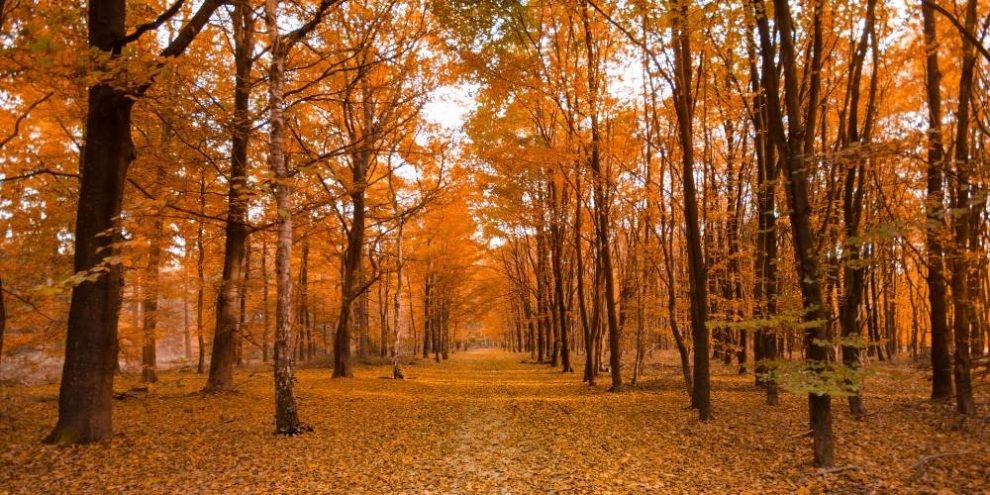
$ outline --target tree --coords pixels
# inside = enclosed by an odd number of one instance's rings
[[[702,422],[711,419],[711,391],[709,365],[709,335],[707,325],[707,270],[703,256],[694,178],[693,105],[691,94],[692,80],[689,8],[690,2],[679,1],[674,10],[672,41],[675,60],[674,96],[678,127],[678,134],[682,163],[682,183],[684,190],[684,210],[688,245],[689,283],[691,299],[691,323],[694,352],[692,406],[697,408]]]
[[[765,3],[761,0],[754,0],[753,5],[758,27],[763,69],[761,77],[767,98],[768,128],[771,136],[782,155],[791,223],[795,261],[804,309],[803,319],[808,328],[805,333],[806,354],[811,369],[823,373],[828,358],[825,302],[822,294],[821,273],[812,233],[809,197],[809,165],[805,154],[806,137],[810,131],[806,124],[813,125],[816,107],[814,103],[808,105],[808,115],[801,115],[799,88],[800,76],[797,69],[794,34],[790,8],[784,0],[774,0],[775,27],[780,31],[780,56],[784,81],[783,106],[778,88],[775,52],[771,39]],[[827,391],[814,390],[808,394],[815,466],[831,466],[834,462],[834,442],[832,432],[831,397]],[[821,66],[820,5],[816,4],[816,17],[811,65],[811,84],[808,100],[815,103],[818,95],[817,84]],[[783,128],[786,111],[787,131]]]
[[[49,443],[87,443],[107,439],[111,433],[111,409],[113,374],[117,366],[117,318],[120,310],[121,270],[113,258],[116,244],[120,241],[119,222],[124,182],[128,167],[134,156],[131,134],[131,114],[135,101],[151,87],[153,75],[143,81],[103,81],[89,87],[85,139],[80,161],[81,176],[75,232],[74,270],[81,280],[72,288],[65,356],[59,395],[59,420],[45,441]],[[111,62],[118,58],[122,49],[137,40],[146,32],[154,30],[177,12],[183,3],[177,3],[153,22],[140,25],[130,35],[125,32],[125,0],[104,0],[88,5],[88,40],[91,48],[106,55]],[[178,34],[159,54],[160,59],[167,60],[182,54],[221,4],[222,0],[208,0],[202,3]]]
[[[925,84],[928,111],[927,182],[926,221],[926,256],[930,330],[931,336],[931,359],[933,371],[931,399],[946,399],[952,395],[952,379],[949,352],[949,337],[943,255],[942,236],[945,229],[944,208],[944,148],[942,142],[941,87],[941,74],[938,57],[938,45],[934,16],[931,5],[924,1],[921,6],[925,44],[926,79]]]
[[[235,332],[240,332],[236,304],[238,294],[244,291],[244,264],[248,235],[246,193],[247,184],[246,180],[250,131],[253,125],[249,105],[252,84],[251,73],[254,60],[254,15],[248,0],[235,0],[233,12],[235,82],[231,140],[230,171],[228,183],[226,231],[222,279],[217,297],[216,322],[211,354],[209,374],[205,389],[209,391],[230,390],[233,386],[233,367],[235,359]]]
[[[291,252],[293,243],[292,210],[290,199],[291,176],[285,157],[285,136],[284,93],[286,63],[293,48],[318,26],[327,12],[339,0],[322,0],[307,22],[287,34],[279,34],[278,0],[265,0],[265,23],[271,37],[271,59],[268,72],[269,100],[269,137],[268,164],[273,176],[272,190],[275,197],[277,242],[276,247],[276,318],[274,354],[276,433],[282,435],[293,435],[309,431],[312,427],[303,423],[299,419],[293,388],[293,362],[291,336],[292,326],[292,291]]]

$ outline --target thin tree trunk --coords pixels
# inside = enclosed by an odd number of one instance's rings
[[[858,315],[861,307],[864,285],[865,269],[860,260],[861,245],[859,229],[862,213],[865,190],[865,158],[859,158],[855,163],[848,166],[843,189],[843,220],[846,239],[846,244],[843,249],[843,269],[844,293],[840,301],[840,324],[842,336],[845,342],[842,347],[842,358],[844,366],[854,370],[859,368],[859,345],[849,341],[860,336]],[[844,132],[845,140],[843,147],[849,149],[869,141],[877,78],[875,72],[871,77],[871,90],[867,104],[868,108],[864,132],[861,140],[858,120],[861,78],[869,42],[874,33],[876,0],[869,0],[867,4],[866,23],[857,46],[848,86],[848,130]],[[859,388],[847,398],[851,414],[859,416],[867,413]]]
[[[197,258],[196,262],[197,276],[197,339],[198,349],[197,374],[203,374],[205,371],[205,323],[204,319],[205,303],[205,273],[204,222],[199,222],[197,230],[196,247]],[[201,172],[200,179],[199,201],[200,213],[204,213],[206,200],[205,194],[206,190],[205,173]]]
[[[693,119],[691,52],[688,13],[689,4],[687,0],[680,0],[676,7],[673,38],[676,75],[674,86],[679,142],[681,148],[684,209],[688,256],[692,338],[694,351],[692,406],[698,409],[700,421],[706,421],[712,419],[709,359],[709,332],[707,326],[707,269],[705,265],[698,214],[697,195],[694,178]]]
[[[184,355],[187,362],[191,360],[193,356],[192,351],[192,334],[190,326],[189,301],[188,302],[189,292],[189,286],[188,267],[192,251],[186,243],[186,249],[187,257],[183,263],[183,294],[182,298],[183,312],[183,339]]]
[[[350,193],[352,201],[352,215],[350,229],[348,233],[346,250],[343,260],[344,264],[343,269],[341,300],[341,307],[335,339],[333,366],[333,378],[353,377],[351,358],[351,320],[352,302],[364,292],[365,288],[358,286],[358,281],[364,280],[360,273],[365,229],[365,201],[366,169],[371,155],[367,149],[356,151],[352,165],[352,177],[355,189]]]
[[[276,180],[272,184],[277,215],[276,274],[276,319],[274,352],[275,356],[274,368],[276,433],[282,435],[293,435],[312,429],[299,420],[294,392],[293,363],[291,335],[292,329],[292,295],[291,254],[293,239],[290,192],[288,181],[291,177],[284,154],[284,135],[285,117],[283,113],[283,98],[285,75],[285,66],[291,46],[278,34],[277,0],[267,0],[265,6],[265,18],[268,31],[274,34],[271,49],[271,60],[269,70],[269,140],[268,165]]]
[[[261,344],[262,350],[262,358],[264,364],[269,361],[270,322],[269,299],[269,276],[267,256],[267,243],[262,241],[262,257],[261,262],[263,293],[263,319],[262,340]]]
[[[3,278],[0,276],[0,383],[2,383],[2,372],[4,340],[6,327],[7,316],[5,304],[3,282]]]
[[[396,238],[396,287],[394,295],[391,351],[393,379],[404,379],[404,374],[399,362],[399,333],[401,302],[402,286],[403,250],[403,239],[404,219],[400,218],[398,222]],[[393,205],[397,208],[397,202],[393,198]],[[410,311],[410,319],[412,316]]]
[[[163,219],[159,210],[152,221],[151,231],[148,235],[149,243],[147,264],[144,271],[142,309],[143,336],[142,355],[142,383],[154,383],[158,381],[157,372],[156,337],[158,318],[159,280],[159,273],[162,255]],[[156,172],[156,184],[161,187],[165,177],[165,171],[163,165],[158,165]]]
[[[610,223],[607,188],[611,181],[601,163],[601,132],[599,126],[598,106],[600,70],[598,58],[594,43],[588,11],[589,7],[587,0],[582,10],[585,48],[588,60],[588,94],[591,135],[590,155],[588,159],[593,178],[595,199],[594,208],[596,215],[596,240],[601,259],[604,282],[605,309],[610,353],[611,391],[622,391],[621,362],[621,330],[618,324],[613,266],[609,230]]]

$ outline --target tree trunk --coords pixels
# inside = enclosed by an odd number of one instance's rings
[[[941,75],[938,59],[938,45],[933,8],[926,2],[921,2],[926,50],[926,79],[925,83],[928,111],[927,185],[926,212],[928,223],[926,230],[926,256],[931,342],[931,358],[933,373],[931,399],[948,399],[953,394],[946,295],[946,286],[943,263],[943,249],[941,238],[945,234],[944,163],[945,155],[942,138],[941,91]]]
[[[564,232],[557,214],[558,209],[554,207],[555,223],[551,228],[552,246],[552,264],[554,279],[554,297],[556,305],[559,342],[559,348],[562,371],[566,373],[573,372],[570,357],[569,331],[568,327],[567,312],[565,305],[564,292],[563,247],[564,241]]]
[[[774,0],[775,27],[780,33],[780,52],[785,85],[784,92],[785,107],[781,105],[776,72],[774,50],[763,0],[753,0],[759,33],[763,65],[762,79],[768,102],[768,128],[777,146],[783,153],[795,260],[804,309],[804,320],[807,325],[805,344],[809,366],[813,370],[823,370],[828,361],[826,316],[818,258],[811,225],[811,207],[809,200],[808,162],[805,157],[805,134],[809,130],[804,126],[813,124],[814,118],[802,119],[800,110],[799,77],[797,67],[793,25],[789,6],[786,0]],[[811,392],[809,396],[809,412],[812,428],[814,462],[816,466],[831,466],[834,462],[834,443],[831,424],[831,396],[824,392]],[[814,32],[815,48],[811,65],[808,69],[816,79],[820,71],[820,6],[816,4]],[[809,111],[809,116],[813,115],[811,108],[817,106],[816,87],[812,83]],[[788,130],[784,130],[783,110],[786,110]]]
[[[353,376],[351,357],[351,311],[352,303],[366,288],[358,287],[357,283],[364,280],[360,273],[361,269],[365,224],[365,199],[366,173],[370,158],[370,151],[363,148],[353,153],[351,166],[352,172],[353,190],[350,194],[352,201],[352,215],[350,229],[347,236],[347,245],[343,260],[341,295],[341,307],[335,339],[332,377],[337,378]]]
[[[3,367],[2,369],[3,360],[2,360],[7,316],[5,304],[3,282],[2,276],[0,278],[0,383],[2,383],[2,375]]]
[[[48,443],[87,443],[107,439],[111,433],[111,409],[113,374],[117,367],[118,344],[117,334],[122,284],[122,269],[115,259],[121,238],[119,218],[127,169],[135,154],[131,133],[131,114],[134,102],[152,85],[154,76],[129,93],[119,81],[103,81],[89,88],[84,144],[80,164],[80,182],[74,245],[74,272],[88,277],[73,287],[70,304],[65,356],[60,387],[58,420],[53,430],[44,440]],[[117,57],[125,44],[126,0],[105,0],[88,4],[88,46],[112,59]],[[219,0],[208,0],[201,5],[168,46],[159,55],[161,59],[176,57],[184,51],[220,5]]]
[[[144,276],[142,308],[143,337],[142,354],[142,383],[157,383],[156,335],[158,318],[159,280],[159,273],[162,255],[163,219],[159,210],[152,221],[151,230],[148,235],[149,243],[147,264],[145,268]],[[163,166],[159,165],[156,171],[156,185],[161,187],[165,177],[165,171]]]
[[[282,435],[294,435],[312,429],[299,420],[293,388],[294,384],[291,334],[292,330],[292,296],[291,253],[293,241],[290,192],[288,182],[291,178],[284,154],[284,134],[285,118],[283,112],[283,89],[285,77],[285,65],[291,45],[285,44],[282,36],[278,35],[277,0],[267,0],[265,6],[265,17],[268,30],[274,34],[271,49],[271,60],[268,77],[269,85],[269,140],[268,165],[276,180],[272,185],[275,201],[277,222],[276,267],[276,320],[274,349],[275,359],[274,368],[276,433]]]
[[[247,311],[249,287],[251,274],[251,248],[250,237],[245,240],[245,251],[243,261],[243,276],[242,281],[238,289],[239,313],[237,329],[234,335],[234,346],[235,364],[238,366],[243,366],[245,361],[244,352],[244,343],[246,336],[248,317]]]
[[[269,361],[270,318],[269,303],[269,275],[267,257],[267,243],[262,241],[262,257],[261,262],[263,293],[263,319],[262,340],[261,344],[262,350],[262,358],[264,364]]]
[[[590,155],[588,159],[594,183],[594,208],[596,216],[596,241],[602,265],[602,276],[604,280],[604,297],[610,356],[611,390],[617,392],[622,390],[621,364],[621,330],[618,324],[616,303],[615,284],[609,231],[610,224],[607,186],[611,181],[601,164],[601,135],[599,124],[598,108],[600,68],[588,14],[589,2],[586,1],[582,10],[583,18],[585,48],[588,60],[588,98],[591,133]]]
[[[684,200],[684,209],[688,256],[692,338],[694,351],[692,406],[698,409],[700,421],[707,421],[712,418],[709,358],[709,332],[707,326],[707,269],[705,265],[698,214],[697,195],[694,178],[693,121],[693,104],[691,96],[691,53],[688,14],[688,0],[682,0],[677,3],[673,28],[673,38],[675,63],[674,96],[682,163],[682,181]]]
[[[865,190],[865,158],[857,158],[855,162],[848,165],[843,188],[843,220],[846,242],[842,252],[844,294],[840,301],[840,326],[843,339],[842,354],[843,365],[852,370],[859,369],[859,345],[849,341],[861,336],[858,316],[861,308],[864,285],[865,269],[860,260],[861,245],[859,229],[862,213]],[[863,68],[870,39],[875,36],[874,29],[876,0],[869,0],[867,4],[866,21],[852,63],[852,68],[848,86],[848,130],[844,131],[845,142],[841,145],[848,150],[869,142],[877,78],[875,72],[871,77],[871,90],[867,103],[868,107],[863,136],[860,135],[859,120],[860,87]],[[862,400],[861,387],[857,387],[848,398],[851,415],[860,416],[867,412]]]
[[[231,163],[228,192],[228,205],[222,278],[217,296],[216,317],[208,380],[205,387],[206,391],[220,391],[233,389],[233,368],[236,358],[235,346],[236,334],[239,330],[239,317],[237,309],[237,298],[244,281],[243,271],[247,239],[246,210],[247,206],[245,196],[249,134],[253,123],[250,114],[251,73],[254,47],[253,36],[254,28],[253,14],[246,0],[237,0],[234,5],[233,13],[235,73],[234,108],[231,143]]]
[[[197,339],[198,349],[197,374],[203,374],[205,371],[205,322],[204,318],[205,304],[205,279],[204,222],[199,222],[197,229],[196,248],[197,258],[196,262],[197,276]],[[201,171],[200,178],[199,203],[199,209],[201,214],[205,213],[206,193],[205,173]]]
[[[131,115],[134,99],[110,81],[89,87],[85,139],[80,166],[80,185],[74,244],[74,273],[93,276],[72,287],[65,353],[59,397],[58,420],[52,432],[45,438],[46,443],[87,443],[109,439],[111,432],[113,377],[118,355],[118,317],[121,301],[122,277],[120,264],[112,261],[121,238],[119,218],[127,169],[134,157],[134,148],[131,138]],[[125,0],[108,0],[89,3],[89,47],[110,54],[124,35]]]
[[[756,364],[756,384],[766,390],[766,405],[776,405],[779,401],[778,387],[773,372],[774,362],[779,356],[777,332],[773,326],[767,323],[776,313],[777,272],[776,193],[776,186],[779,173],[773,142],[767,133],[767,115],[766,98],[757,64],[754,42],[750,36],[747,40],[753,102],[754,146],[757,162],[757,227],[753,297],[756,302],[757,317],[764,322],[756,329],[754,343],[754,357]]]
[[[965,415],[974,415],[976,411],[972,385],[970,356],[972,307],[970,297],[969,271],[970,267],[968,242],[972,207],[969,194],[970,184],[969,125],[976,59],[975,49],[964,37],[961,41],[962,47],[962,56],[956,124],[955,161],[953,212],[952,279],[954,354],[954,374],[957,411]],[[969,33],[975,32],[977,17],[976,11],[977,0],[968,0],[966,4],[965,26]]]
[[[184,356],[187,362],[192,360],[192,334],[190,326],[189,301],[188,302],[189,292],[188,267],[191,263],[191,247],[188,242],[185,246],[186,258],[183,262],[183,294],[182,298],[183,314],[183,340]]]
[[[404,219],[400,218],[398,222],[396,238],[396,288],[394,294],[391,351],[393,379],[404,379],[404,374],[399,362],[399,332],[402,286],[403,250],[402,244],[403,240]],[[397,201],[393,198],[393,206],[397,210],[398,206]]]
[[[298,327],[297,335],[299,336],[296,346],[298,349],[298,356],[300,360],[304,360],[307,356],[307,344],[309,324],[308,291],[308,283],[309,245],[308,238],[304,238],[302,244],[300,257],[297,311],[296,327]]]

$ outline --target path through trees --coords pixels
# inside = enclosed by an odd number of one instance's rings
[[[292,438],[277,437],[258,425],[271,421],[271,373],[236,370],[237,392],[226,395],[201,395],[198,375],[165,371],[150,392],[115,401],[116,436],[106,448],[60,449],[38,444],[37,439],[55,410],[55,387],[14,388],[7,399],[22,415],[4,426],[4,446],[0,460],[0,486],[15,493],[58,487],[60,491],[127,491],[143,493],[209,492],[378,493],[409,492],[459,493],[614,492],[692,493],[719,492],[790,493],[803,486],[845,493],[871,488],[880,493],[898,493],[898,487],[960,487],[974,489],[985,478],[990,459],[990,432],[974,424],[959,430],[944,419],[945,411],[927,402],[928,386],[919,374],[904,376],[895,368],[881,366],[871,382],[871,408],[878,412],[858,422],[843,414],[835,415],[840,471],[820,471],[806,462],[811,440],[794,438],[807,428],[804,397],[785,393],[779,406],[768,406],[752,388],[752,377],[738,376],[735,367],[713,363],[713,406],[725,420],[700,423],[696,412],[686,408],[676,354],[666,355],[662,366],[647,364],[648,379],[620,394],[606,392],[607,383],[589,388],[571,375],[522,361],[528,356],[493,350],[458,352],[440,366],[427,359],[406,368],[407,380],[390,380],[391,362],[374,367],[356,366],[353,380],[327,380],[325,369],[298,369],[297,397],[315,432]],[[138,385],[139,375],[120,386]],[[157,432],[149,435],[148,424],[154,424]]]

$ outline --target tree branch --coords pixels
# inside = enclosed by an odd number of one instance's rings
[[[321,0],[316,12],[308,22],[291,32],[284,35],[283,40],[286,50],[290,49],[294,45],[305,37],[320,24],[329,8],[346,0]]]
[[[118,45],[119,48],[136,41],[145,33],[156,29],[173,17],[177,14],[186,1],[184,0],[176,0],[173,4],[153,21],[139,25],[135,29],[135,31],[121,39]]]
[[[12,132],[0,142],[0,151],[11,141],[19,135],[20,126],[22,123],[34,109],[52,96],[53,92],[50,91],[28,106],[22,114],[18,116],[14,123]]]
[[[948,19],[962,36],[968,42],[982,54],[984,58],[990,61],[990,51],[978,40],[974,34],[969,32],[958,19],[957,17],[943,7],[939,5],[933,0],[920,0],[920,3],[929,7],[938,12]]]

